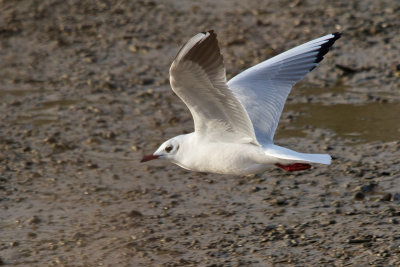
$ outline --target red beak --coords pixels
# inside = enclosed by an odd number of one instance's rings
[[[153,154],[149,154],[151,155],[144,156],[142,160],[139,162],[146,162],[152,160],[157,159],[160,157],[158,156]]]

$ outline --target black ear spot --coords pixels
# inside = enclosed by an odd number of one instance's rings
[[[174,146],[170,145],[166,147],[165,150],[168,154],[173,148],[173,147]]]

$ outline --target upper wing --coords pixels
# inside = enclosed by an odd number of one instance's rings
[[[194,120],[195,132],[206,138],[223,141],[258,144],[252,124],[246,110],[228,87],[226,83],[225,69],[223,63],[223,59],[218,46],[216,35],[213,31],[204,33],[200,33],[190,39],[180,50],[170,68],[170,82],[173,90],[189,108]]]
[[[333,33],[311,41],[296,47],[252,67],[244,71],[231,79],[228,83],[228,85],[246,109],[253,124],[258,142],[262,144],[272,143],[274,134],[278,124],[284,105],[293,85],[300,80],[320,62],[336,40],[340,38],[340,33]]]

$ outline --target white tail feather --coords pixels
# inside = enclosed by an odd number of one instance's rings
[[[313,154],[301,153],[285,148],[275,145],[269,145],[265,147],[264,146],[264,151],[268,156],[272,156],[276,158],[284,160],[285,162],[302,163],[316,163],[325,164],[327,165],[331,164],[331,156],[327,154]]]

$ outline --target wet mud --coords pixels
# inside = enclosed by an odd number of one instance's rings
[[[53,1],[5,1],[0,4],[0,265],[19,266],[363,266],[400,266],[400,119],[400,4],[396,1],[207,1]],[[259,62],[304,42],[338,30],[344,33],[319,66],[298,85],[290,95],[277,131],[276,143],[301,152],[329,153],[334,157],[331,166],[316,165],[305,171],[290,174],[274,167],[260,176],[242,177],[189,172],[164,162],[138,163],[143,155],[152,152],[165,140],[176,135],[192,131],[193,123],[186,106],[169,90],[168,69],[179,47],[197,32],[214,29],[220,41],[228,78]]]

